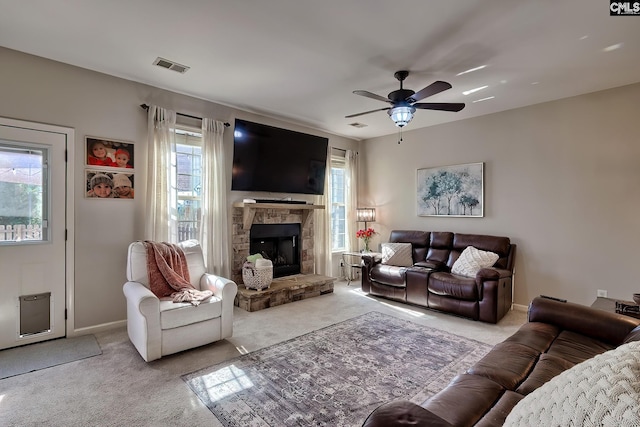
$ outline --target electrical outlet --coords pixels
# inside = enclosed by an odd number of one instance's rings
[[[606,298],[608,293],[607,290],[603,290],[599,289],[597,291],[597,297],[604,297]]]

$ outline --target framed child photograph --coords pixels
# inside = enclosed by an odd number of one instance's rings
[[[85,198],[112,199],[134,199],[134,174],[117,171],[107,171],[103,170],[85,169]]]
[[[135,167],[134,162],[134,145],[132,142],[88,136],[86,138],[86,165],[90,166],[107,167],[127,169],[132,169]]]

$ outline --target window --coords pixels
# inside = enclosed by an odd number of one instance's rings
[[[199,238],[201,214],[202,180],[202,134],[183,129],[176,129],[176,182],[177,194],[176,207],[178,218],[177,225],[178,241]]]
[[[346,165],[344,157],[332,156],[331,161],[331,224],[332,252],[345,251],[347,246],[346,237],[346,193],[345,189],[346,179]]]
[[[47,148],[41,148],[19,144],[8,144],[0,141],[0,198],[3,202],[0,206],[0,243],[9,243],[48,240],[47,223],[47,190],[48,176],[47,172],[48,152]]]

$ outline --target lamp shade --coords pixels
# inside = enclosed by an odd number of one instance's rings
[[[388,110],[388,114],[394,122],[396,126],[401,127],[405,126],[411,121],[413,117],[413,113],[415,112],[415,107],[409,106],[398,106]]]
[[[359,222],[374,222],[376,218],[376,215],[375,208],[357,208],[356,211],[356,220]]]

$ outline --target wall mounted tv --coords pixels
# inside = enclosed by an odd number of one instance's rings
[[[235,120],[232,183],[231,190],[323,195],[328,143],[328,138],[311,135],[237,119]]]

